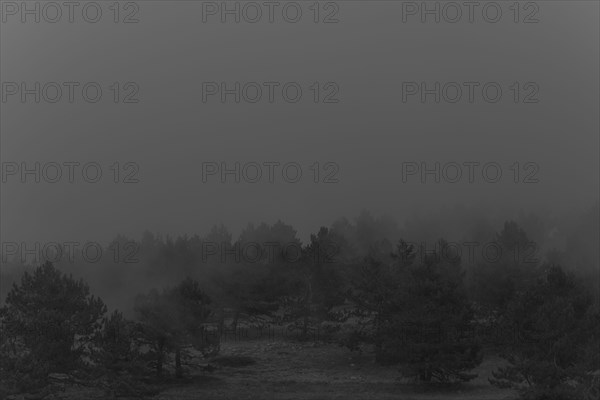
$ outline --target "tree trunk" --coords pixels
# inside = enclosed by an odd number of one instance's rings
[[[164,341],[163,339],[159,339],[157,345],[157,362],[156,367],[157,377],[161,377],[162,375],[163,366],[164,346]]]
[[[221,308],[221,312],[219,324],[219,336],[222,336],[224,332],[225,318],[225,309],[223,308]]]
[[[183,377],[183,373],[181,363],[181,351],[179,347],[177,347],[175,353],[176,372],[176,376],[177,378],[181,378]]]
[[[161,353],[158,353],[157,358],[157,363],[156,368],[157,376],[160,377],[162,376],[163,362]]]
[[[305,296],[304,307],[304,318],[303,323],[302,340],[306,340],[308,335],[309,322],[309,318],[311,313],[312,298],[313,294],[312,290],[311,277],[307,275],[307,291]]]
[[[237,337],[237,328],[240,312],[239,308],[235,310],[235,311],[232,323],[232,328],[235,336]]]
[[[430,369],[429,368],[420,371],[420,380],[426,382],[430,382],[432,378],[432,373]]]
[[[309,311],[307,309],[304,317],[303,325],[302,340],[307,340],[308,336],[308,324],[309,320],[308,319],[308,315]]]
[[[381,322],[382,305],[379,303],[377,310],[374,322],[374,327],[375,335],[374,339],[375,351],[375,358],[378,363],[383,363],[383,345],[382,341]]]

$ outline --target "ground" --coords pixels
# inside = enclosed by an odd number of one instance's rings
[[[265,340],[228,341],[222,344],[220,355],[207,359],[198,358],[192,361],[194,367],[188,367],[186,380],[156,384],[157,394],[143,398],[155,400],[195,400],[199,399],[216,400],[315,400],[319,399],[368,400],[510,400],[516,399],[515,392],[496,388],[488,382],[491,372],[504,362],[490,351],[485,352],[483,363],[474,371],[479,377],[462,385],[446,386],[424,385],[401,379],[398,370],[393,367],[383,367],[374,363],[372,354],[354,352],[334,344],[318,343],[304,343],[279,339],[275,341]],[[95,390],[71,387],[59,395],[58,399],[115,399]],[[252,361],[243,365],[231,366],[232,361]]]
[[[399,374],[394,367],[382,367],[374,364],[372,355],[356,353],[335,345],[319,343],[298,343],[282,341],[247,341],[223,343],[220,356],[250,357],[255,360],[255,364],[237,367],[222,366],[211,372],[204,372],[196,382],[167,389],[155,396],[155,400],[218,399],[276,399],[280,400],[339,399],[349,400],[356,399],[383,400],[389,399],[424,400],[452,399],[502,400],[515,398],[514,393],[495,388],[486,380],[501,361],[497,357],[488,355],[477,370],[478,378],[460,387],[444,388],[439,387],[426,389],[419,385],[399,379]]]

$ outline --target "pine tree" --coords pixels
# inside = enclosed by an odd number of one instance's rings
[[[14,284],[7,296],[5,305],[0,311],[0,317],[3,340],[1,365],[3,376],[12,377],[14,384],[22,389],[30,389],[45,385],[47,377],[50,373],[68,373],[86,366],[92,351],[94,338],[101,327],[102,318],[107,309],[102,300],[90,294],[89,286],[81,280],[77,281],[70,276],[66,276],[54,267],[51,263],[47,262],[30,273],[25,272],[22,276],[20,285]]]
[[[212,311],[209,309],[210,299],[201,289],[197,281],[188,278],[174,288],[160,292],[152,289],[147,295],[140,295],[136,298],[135,311],[137,316],[141,323],[142,336],[152,348],[157,376],[162,376],[166,357],[170,352],[175,354],[175,371],[178,378],[183,376],[182,358],[185,354],[185,349],[191,346],[201,349],[208,345],[205,334],[203,324]]]
[[[367,259],[349,293],[349,298],[357,307],[357,315],[367,316],[371,327],[353,338],[369,341],[375,345],[376,361],[383,364],[400,364],[400,370],[405,375],[419,378],[424,381],[465,381],[476,377],[468,372],[479,364],[482,360],[478,345],[473,342],[462,342],[446,334],[451,331],[468,329],[472,321],[472,313],[463,282],[464,275],[459,260],[444,260],[435,252],[424,256],[422,248],[420,258],[413,246],[401,241],[391,263],[373,256]]]
[[[600,347],[600,314],[592,307],[592,297],[558,266],[550,266],[539,280],[520,293],[511,301],[503,318],[504,323],[517,325],[519,333],[519,342],[507,349],[504,356],[510,364],[493,373],[494,378],[489,380],[496,386],[516,388],[520,391],[523,399],[534,400],[550,399],[581,400],[591,393],[598,394],[600,388],[596,374],[600,367],[600,359],[597,352]]]

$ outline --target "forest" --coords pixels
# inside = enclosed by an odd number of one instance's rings
[[[138,240],[119,235],[105,247],[106,257],[90,263],[75,252],[75,260],[57,257],[31,262],[17,255],[2,263],[0,323],[0,397],[9,399],[110,398],[272,398],[321,398],[328,390],[346,398],[472,398],[540,400],[588,400],[600,397],[600,333],[597,207],[563,218],[521,212],[508,218],[459,207],[424,216],[413,216],[400,225],[392,218],[363,212],[353,219],[342,218],[320,228],[303,243],[292,226],[280,221],[248,225],[236,239],[224,225],[214,226],[204,235],[170,236],[144,232]]]

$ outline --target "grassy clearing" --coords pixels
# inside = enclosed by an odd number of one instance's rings
[[[168,388],[153,398],[162,400],[189,399],[296,399],[300,400],[319,399],[338,399],[351,400],[356,399],[383,400],[387,399],[426,400],[453,399],[502,400],[513,399],[515,394],[491,386],[486,380],[501,361],[497,357],[489,356],[477,370],[479,377],[465,385],[435,385],[426,387],[400,378],[397,369],[376,365],[369,354],[353,353],[343,348],[328,344],[256,341],[224,343],[220,356],[208,361],[217,368],[211,373],[204,372],[196,377],[206,376],[213,379]]]
[[[515,399],[515,393],[491,386],[487,380],[493,370],[502,364],[502,360],[490,352],[475,371],[479,376],[466,384],[448,385],[423,385],[401,378],[396,368],[376,365],[371,354],[353,352],[333,344],[315,343],[302,343],[279,340],[275,341],[244,341],[223,343],[221,353],[214,358],[194,360],[194,367],[189,368],[185,379],[179,380],[171,377],[155,383],[156,395],[144,398],[156,400],[195,400],[199,399],[256,400],[315,400],[319,399],[362,400],[511,400]],[[71,388],[60,396],[64,399],[113,399],[97,391]]]

